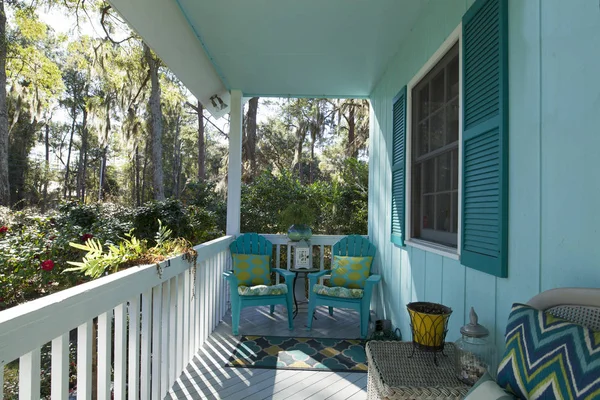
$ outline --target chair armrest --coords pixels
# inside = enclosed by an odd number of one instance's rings
[[[329,270],[324,270],[322,271],[316,272],[307,274],[309,278],[319,278],[323,276],[331,273],[331,271]]]
[[[366,281],[366,284],[373,284],[377,283],[381,281],[381,276],[379,275],[370,275]]]
[[[291,278],[293,279],[295,277],[295,273],[284,269],[278,268],[272,268],[272,272],[273,271],[277,273],[287,279],[287,278]]]
[[[222,274],[223,276],[232,286],[237,287],[238,285],[238,280],[236,276],[235,275],[233,270],[227,270],[229,271],[224,271]]]
[[[311,287],[313,286],[317,283],[318,279],[322,277],[331,273],[330,269],[308,274],[307,275],[309,279],[309,286]]]

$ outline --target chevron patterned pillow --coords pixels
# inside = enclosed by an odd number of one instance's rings
[[[506,347],[503,358],[499,366],[497,381],[500,386],[512,392],[520,398],[533,399],[600,399],[600,333],[566,320],[555,317],[550,314],[522,304],[514,304],[510,314],[506,331]]]

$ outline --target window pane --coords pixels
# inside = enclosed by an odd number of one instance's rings
[[[452,232],[457,234],[458,230],[457,231],[458,223],[458,192],[453,192],[452,197]]]
[[[415,237],[421,237],[421,179],[422,163],[413,165],[412,174],[412,193],[411,198],[412,210],[411,214],[412,236]]]
[[[447,68],[448,78],[447,97],[447,101],[459,95],[459,68],[458,57],[455,57],[450,63]]]
[[[418,157],[429,152],[428,136],[429,136],[428,132],[429,128],[429,120],[425,120],[425,121],[419,124],[418,127],[415,144],[416,156]]]
[[[422,228],[425,229],[433,229],[434,227],[433,211],[434,211],[434,195],[425,195],[424,198],[423,205]]]
[[[445,191],[450,190],[451,186],[452,171],[451,170],[451,156],[449,152],[446,152],[438,157],[438,162],[437,187],[437,191]]]
[[[451,188],[454,190],[458,189],[458,150],[456,149],[451,152],[451,156],[452,160],[451,161],[452,179],[452,183]]]
[[[441,110],[434,114],[430,119],[430,151],[438,149],[444,146],[444,115],[443,110]]]
[[[444,105],[445,96],[444,75],[445,72],[443,68],[433,79],[431,84],[432,94],[431,108],[431,112],[435,111]]]
[[[417,113],[419,122],[424,118],[428,116],[429,112],[429,85],[425,84],[423,88],[419,92],[418,115]]]
[[[451,228],[450,223],[450,194],[441,194],[436,196],[436,230],[441,231],[445,231],[449,232]]]
[[[447,139],[446,144],[449,144],[458,141],[458,131],[459,127],[458,124],[459,120],[458,109],[458,100],[456,99],[449,104],[446,108],[446,118],[447,126],[446,124],[447,134]]]
[[[436,177],[435,168],[435,159],[429,159],[423,163],[424,168],[424,172],[423,193],[430,193],[434,192],[435,188],[435,175]]]

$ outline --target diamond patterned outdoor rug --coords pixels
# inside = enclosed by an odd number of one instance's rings
[[[263,336],[243,336],[225,366],[232,367],[280,369],[312,370],[354,372],[367,372],[367,363],[365,349],[365,341],[356,339],[334,339]]]

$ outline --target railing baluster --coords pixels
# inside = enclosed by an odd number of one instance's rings
[[[324,249],[325,251],[325,247],[324,245],[320,245],[320,257],[319,255],[320,261],[320,269],[321,271],[324,270],[324,266],[325,254]]]
[[[171,340],[170,331],[170,283],[166,280],[162,285],[162,312],[161,335],[162,346],[161,347],[161,369],[160,376],[162,393],[160,398],[164,398],[169,388],[169,357],[173,357],[173,354],[169,354],[170,344]]]
[[[51,397],[57,399],[65,399],[68,397],[69,385],[69,334],[66,333],[52,340],[51,361]]]
[[[207,271],[206,269],[207,279],[207,312],[206,316],[207,320],[206,340],[209,336],[212,331],[212,323],[213,303],[213,299],[214,293],[213,293],[212,270],[213,262],[212,257],[207,260]]]
[[[40,396],[40,374],[41,370],[40,353],[40,348],[38,348],[20,357],[19,366],[19,400],[39,400]]]
[[[77,353],[77,396],[78,400],[82,400],[91,399],[92,395],[92,348],[93,332],[92,334],[93,321],[91,321],[78,326]]]
[[[211,301],[211,322],[212,320],[210,331],[209,333],[210,335],[215,328],[216,324],[216,293],[217,289],[216,284],[216,259],[214,255],[211,259],[211,280],[210,278],[212,290]]]
[[[170,388],[178,377],[177,373],[176,360],[177,342],[176,344],[177,332],[177,276],[174,277],[169,280],[170,290],[170,317],[168,322],[170,327],[171,337],[172,339],[169,344],[169,351],[171,356],[169,360],[169,378]]]
[[[126,304],[121,304],[114,308],[114,318],[115,322],[114,333],[114,383],[113,390],[115,399],[124,399],[126,391],[126,372],[127,368],[126,359],[126,337],[127,325],[126,312],[125,308]]]
[[[112,311],[103,313],[98,316],[98,344],[97,349],[98,371],[98,375],[97,390],[98,400],[111,400],[111,392],[110,388],[111,384],[111,337]]]
[[[200,267],[199,262],[197,262],[195,278],[195,312],[196,316],[195,323],[195,351],[197,351],[201,344],[201,320],[203,316],[201,312],[201,306],[202,304],[201,299],[203,295],[201,291],[200,280]]]
[[[152,305],[152,289],[142,294],[142,320],[141,324],[142,328],[141,332],[140,375],[140,399],[150,399],[151,395],[151,349]]]
[[[140,296],[138,295],[129,300],[128,315],[129,319],[128,342],[128,380],[127,384],[128,400],[137,400],[139,395],[140,357],[139,359],[140,349]]]
[[[216,258],[215,281],[216,290],[217,292],[215,298],[217,310],[216,316],[217,326],[220,321],[222,311],[221,290],[221,285],[222,281],[221,274],[221,259],[220,254],[216,254],[215,258]]]
[[[184,282],[183,321],[183,340],[181,350],[183,354],[182,359],[183,357],[182,370],[189,360],[189,344],[190,302],[190,287],[189,270],[183,273]]]
[[[158,285],[152,288],[152,308],[153,312],[152,321],[152,349],[151,360],[152,358],[151,373],[152,399],[160,400],[161,387],[160,383],[161,357],[161,339],[162,309],[161,305],[162,291],[162,285]]]
[[[225,270],[225,261],[226,263],[225,255],[222,251],[219,255],[220,261],[219,263],[220,267],[219,272],[217,278],[220,285],[221,291],[220,297],[221,305],[221,314],[219,319],[219,323],[222,320],[227,310],[226,301],[226,287],[224,279],[222,277]]]
[[[195,327],[196,315],[195,282],[193,268],[193,266],[189,273],[189,280],[190,294],[189,301],[190,315],[188,323],[189,335],[188,360],[191,360],[195,351]]]
[[[184,322],[183,318],[184,300],[183,298],[184,294],[184,273],[178,275],[178,279],[177,286],[178,284],[177,295],[177,334],[176,338],[177,342],[176,357],[176,374],[179,375],[183,369],[185,360],[183,358],[183,353],[182,349],[183,345],[183,334]]]
[[[202,316],[201,323],[201,342],[203,345],[207,337],[206,332],[207,332],[208,320],[208,287],[207,276],[208,261],[204,260],[202,263],[202,269],[201,267],[202,275],[202,282],[201,280],[202,288],[202,303],[201,307],[202,311],[201,316]]]

